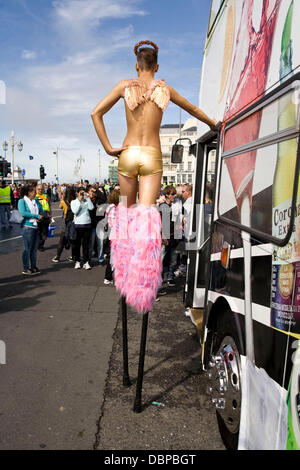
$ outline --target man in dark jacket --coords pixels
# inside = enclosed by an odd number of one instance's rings
[[[174,281],[175,277],[174,271],[175,272],[177,265],[177,252],[176,250],[179,240],[175,239],[175,225],[173,220],[172,222],[172,205],[177,195],[176,189],[172,186],[168,186],[164,189],[165,201],[159,205],[159,211],[161,212],[162,220],[162,261],[163,263],[166,257],[168,261],[167,266],[168,272],[167,281],[169,286],[176,286]]]

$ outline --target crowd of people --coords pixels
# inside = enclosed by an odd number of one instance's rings
[[[86,179],[83,183],[55,185],[46,184],[8,185],[1,183],[0,196],[1,224],[2,228],[11,226],[11,214],[17,210],[22,219],[22,231],[24,246],[22,257],[24,275],[32,275],[40,273],[37,263],[37,251],[44,251],[50,224],[53,219],[52,208],[53,202],[58,202],[64,219],[64,226],[60,233],[56,255],[52,260],[55,264],[61,262],[63,250],[70,250],[67,260],[74,263],[74,269],[80,269],[91,270],[93,265],[92,259],[95,255],[98,264],[105,267],[105,274],[104,285],[113,285],[113,272],[110,262],[110,249],[109,234],[114,224],[115,216],[115,211],[120,201],[120,188],[118,184],[112,185],[102,185],[97,183],[90,185]],[[189,229],[188,224],[192,198],[192,185],[188,184],[180,185],[161,185],[160,197],[155,202],[162,219],[162,248],[161,253],[164,270],[166,274],[166,282],[169,287],[175,286],[175,277],[186,275],[186,235]],[[161,287],[159,294],[164,295],[167,291]]]

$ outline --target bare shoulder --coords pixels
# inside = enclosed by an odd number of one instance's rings
[[[118,94],[121,96],[124,96],[124,91],[126,87],[127,80],[121,80],[121,81],[117,83],[113,89]]]
[[[189,109],[192,105],[181,95],[172,87],[168,85],[168,87],[170,94],[170,100],[177,105],[185,109],[188,107]],[[189,111],[187,112],[190,112],[190,108]]]
[[[168,87],[170,94],[171,100],[175,95],[179,95],[180,96],[176,90],[171,86],[168,84],[165,85]]]
[[[130,79],[121,80],[116,86],[121,96],[124,97],[125,93],[125,89],[133,86],[137,86],[139,84],[137,79],[132,78]]]

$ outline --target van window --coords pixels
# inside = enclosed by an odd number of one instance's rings
[[[265,138],[274,134],[278,133],[278,131],[283,132],[287,129],[296,127],[297,123],[297,117],[295,104],[298,100],[298,91],[293,89],[281,96],[276,100],[263,107],[259,107],[257,111],[245,115],[242,119],[237,121],[235,125],[229,127],[226,131],[224,142],[223,152],[227,152],[233,149],[250,143],[256,140]]]
[[[298,106],[292,91],[282,95],[281,90],[281,96],[275,95],[274,100],[266,99],[267,105],[257,109],[253,108],[253,112],[245,113],[230,124],[230,127],[224,134],[218,209],[219,216],[234,225],[244,227],[258,236],[262,235],[268,240],[280,244],[287,240],[292,215],[295,216],[296,223],[300,225],[300,216],[297,220],[299,210],[296,204],[296,194],[295,183],[299,187],[296,175],[299,140],[298,117]],[[245,217],[245,210],[249,212]]]

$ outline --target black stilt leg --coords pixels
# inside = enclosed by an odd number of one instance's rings
[[[123,346],[123,387],[127,387],[131,386],[131,383],[129,375],[128,362],[128,343],[127,322],[127,306],[125,297],[122,297],[121,301],[122,303],[122,324]]]
[[[145,313],[143,317],[142,328],[141,339],[139,360],[138,375],[136,391],[136,395],[134,405],[133,411],[139,414],[142,410],[142,390],[144,370],[144,365],[146,346],[147,337],[148,319],[149,313]]]

